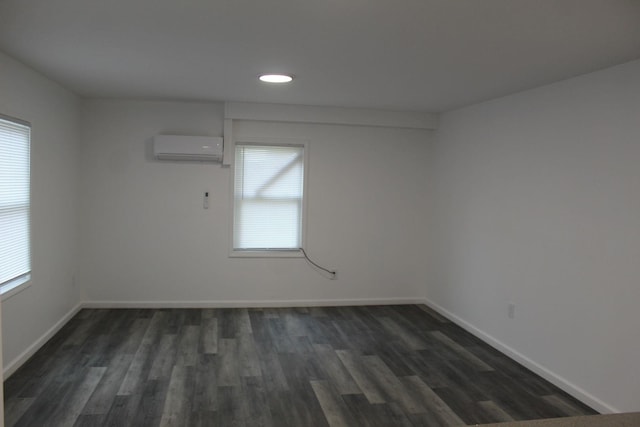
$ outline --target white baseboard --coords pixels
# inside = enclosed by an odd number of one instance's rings
[[[52,337],[74,316],[83,308],[83,303],[78,303],[57,322],[23,352],[6,365],[3,369],[3,375],[5,380],[9,377],[16,371]]]
[[[598,411],[602,413],[619,413],[620,411],[606,403],[559,375],[539,364],[471,324],[465,320],[425,297],[423,303],[437,312],[480,339],[547,380],[574,397]]]
[[[375,305],[424,304],[423,298],[409,297],[403,298],[380,298],[358,299],[337,299],[315,300],[219,300],[197,301],[87,301],[83,303],[82,308],[238,308],[261,307],[275,308],[280,307],[303,307]]]
[[[588,405],[602,413],[619,413],[620,411],[592,395],[579,387],[486,333],[455,314],[426,298],[404,297],[406,298],[391,298],[304,300],[237,300],[215,301],[88,301],[77,304],[28,348],[4,367],[3,374],[6,380],[74,316],[83,308],[223,308],[246,307],[297,307],[330,306],[375,305],[425,304],[461,327],[573,396]]]
[[[23,352],[6,365],[3,369],[4,380],[10,377],[76,314],[83,308],[212,308],[257,307],[293,307],[369,305],[423,304],[423,298],[407,297],[405,298],[387,298],[324,300],[240,300],[206,301],[87,301],[79,303],[74,307]]]

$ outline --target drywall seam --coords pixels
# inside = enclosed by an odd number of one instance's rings
[[[319,106],[242,102],[226,102],[224,119],[301,123],[366,126],[433,130],[438,128],[438,114],[415,111],[400,111],[369,109]]]

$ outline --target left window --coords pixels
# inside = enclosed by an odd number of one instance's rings
[[[29,123],[0,115],[0,237],[0,293],[5,293],[28,281],[31,273],[30,238],[30,138],[31,128]]]

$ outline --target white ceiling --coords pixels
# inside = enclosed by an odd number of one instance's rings
[[[166,0],[0,0],[0,49],[84,96],[264,102],[440,112],[640,58],[640,0]],[[258,73],[283,72],[297,76],[292,85],[276,87],[257,82]]]

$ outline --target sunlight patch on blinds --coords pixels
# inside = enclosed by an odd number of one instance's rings
[[[299,146],[242,145],[237,145],[235,156],[234,215],[233,246],[235,250],[271,250],[298,249],[302,243],[302,217],[304,177],[304,147]]]

